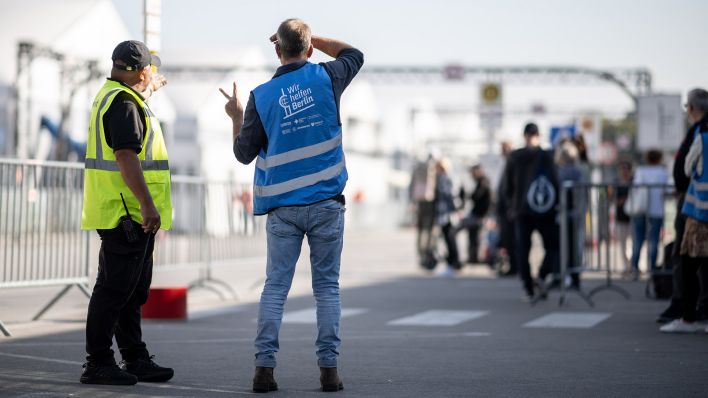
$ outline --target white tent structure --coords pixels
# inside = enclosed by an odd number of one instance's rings
[[[4,5],[0,18],[0,57],[6,61],[0,64],[0,153],[21,158],[48,158],[51,145],[51,136],[40,129],[40,120],[43,115],[58,125],[61,118],[61,107],[70,101],[68,117],[62,129],[76,142],[85,142],[88,126],[89,111],[93,97],[110,70],[112,50],[118,42],[133,39],[111,0],[33,0],[13,2]],[[164,100],[155,100],[155,113],[164,120],[172,113],[168,102]],[[18,49],[21,42],[28,43],[30,47],[25,47],[23,62],[18,62]],[[93,75],[88,83],[89,69],[87,61],[95,61]],[[17,118],[17,131],[15,131],[15,118]],[[74,96],[68,95],[75,88]]]

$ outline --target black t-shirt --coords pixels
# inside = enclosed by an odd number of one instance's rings
[[[142,151],[142,143],[145,132],[144,115],[143,111],[132,96],[125,92],[119,92],[116,96],[103,117],[103,123],[107,144],[115,151],[123,149],[132,149],[139,153]]]
[[[630,221],[630,217],[626,213],[624,210],[624,204],[628,197],[629,193],[629,185],[617,185],[617,191],[616,220],[619,222],[627,223]]]

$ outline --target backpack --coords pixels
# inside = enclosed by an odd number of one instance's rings
[[[526,200],[525,204],[530,213],[536,215],[546,215],[554,211],[558,196],[556,185],[554,183],[554,177],[553,162],[545,162],[546,152],[541,152],[537,159],[536,172],[532,178],[525,195]]]

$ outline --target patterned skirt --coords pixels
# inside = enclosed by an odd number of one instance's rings
[[[684,235],[680,250],[680,254],[695,258],[698,257],[708,257],[708,223],[702,222],[688,216],[685,226]]]

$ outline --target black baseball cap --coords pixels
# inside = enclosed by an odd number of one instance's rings
[[[159,57],[151,53],[145,44],[139,41],[133,40],[122,42],[116,46],[112,54],[113,66],[118,69],[129,71],[134,71],[139,70],[149,65],[159,66],[161,65],[161,61]],[[120,61],[122,63],[116,63],[116,61]]]
[[[539,135],[539,131],[538,126],[534,123],[528,123],[524,128],[524,135],[528,136]]]

